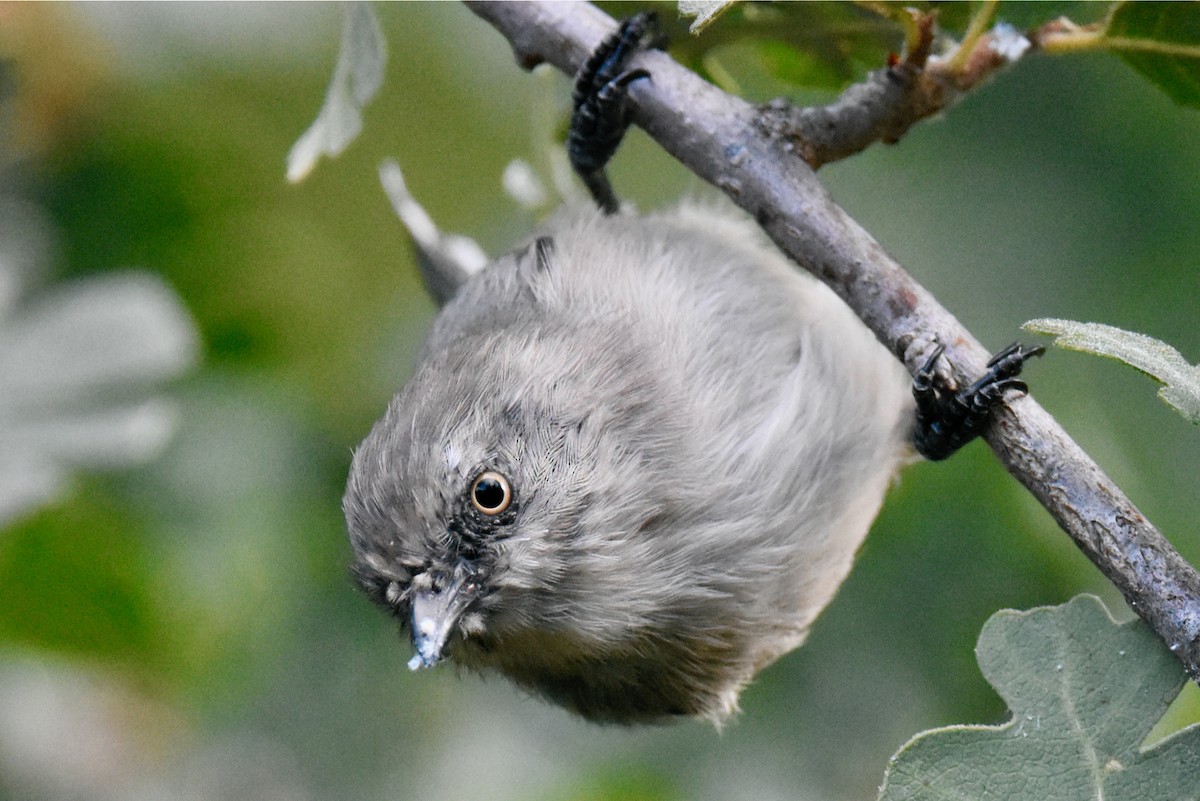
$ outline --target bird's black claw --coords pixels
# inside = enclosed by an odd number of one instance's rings
[[[573,111],[567,138],[567,149],[573,167],[588,188],[598,205],[608,214],[618,211],[619,204],[605,173],[605,166],[614,154],[630,124],[626,102],[629,83],[650,76],[644,69],[626,69],[627,62],[639,49],[657,45],[657,18],[653,12],[642,12],[628,18],[598,46],[576,75],[573,97]]]
[[[982,432],[990,418],[991,411],[1010,390],[1024,393],[1028,391],[1027,383],[1017,378],[1027,360],[1044,352],[1044,348],[1039,346],[1027,349],[1019,343],[1014,343],[992,357],[983,376],[967,387],[954,391],[940,385],[935,367],[945,348],[940,344],[913,378],[913,392],[916,403],[916,422],[912,441],[921,454],[931,460],[945,459]]]

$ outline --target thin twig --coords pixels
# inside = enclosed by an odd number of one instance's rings
[[[904,59],[870,73],[865,80],[849,87],[829,105],[798,108],[785,101],[773,101],[760,108],[759,120],[770,137],[787,141],[812,169],[855,154],[878,142],[896,144],[915,124],[945,110],[999,71],[1022,56],[1031,43],[1012,28],[1001,27],[985,32],[995,6],[985,6],[974,18],[968,34],[950,58],[931,57],[935,22],[935,14],[913,12],[914,38]]]
[[[953,69],[960,70],[964,68],[972,56],[972,52],[991,24],[995,16],[1000,0],[987,0],[973,14],[968,27],[956,51],[949,59],[948,66]]]
[[[759,109],[706,83],[659,51],[640,53],[631,66],[648,70],[653,78],[633,84],[631,94],[634,120],[673,156],[752,215],[785,253],[833,288],[912,371],[924,353],[916,344],[935,340],[943,344],[959,379],[980,374],[989,354],[977,340],[832,200],[809,166],[796,156],[794,145],[763,130]],[[1085,453],[1031,397],[1021,397],[998,410],[986,439],[1010,472],[1031,491],[1084,552],[1176,654],[1194,680],[1200,680],[1200,577]],[[528,68],[545,60],[570,75],[615,23],[606,14],[587,4],[547,2],[500,3],[468,2],[469,7],[499,30],[512,44],[519,63]]]

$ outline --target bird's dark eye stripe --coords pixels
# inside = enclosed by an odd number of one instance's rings
[[[512,499],[512,490],[506,477],[495,471],[484,471],[474,481],[471,488],[470,498],[473,505],[477,510],[487,515],[496,515],[502,513],[510,506]]]

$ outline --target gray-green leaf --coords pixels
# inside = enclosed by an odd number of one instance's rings
[[[1058,801],[1194,801],[1200,797],[1200,726],[1192,726],[1144,750],[1141,744],[1187,679],[1181,665],[1140,619],[1117,626],[1095,596],[1080,596],[1061,606],[996,613],[985,625],[976,648],[980,669],[1012,709],[1012,720],[1001,726],[954,726],[922,733],[905,745],[891,760],[879,799],[1002,801],[1049,798]]]
[[[386,61],[385,41],[376,15],[368,2],[352,2],[343,5],[343,26],[340,50],[334,73],[323,104],[316,119],[294,144],[287,157],[287,177],[290,182],[298,182],[308,175],[322,155],[337,156],[360,134],[362,127],[362,109],[375,95],[382,83]]]
[[[1028,321],[1022,328],[1032,332],[1057,336],[1055,343],[1059,347],[1091,353],[1119,360],[1150,376],[1165,385],[1159,391],[1158,396],[1195,424],[1200,425],[1200,368],[1189,364],[1175,348],[1153,337],[1103,324],[1046,318]]]

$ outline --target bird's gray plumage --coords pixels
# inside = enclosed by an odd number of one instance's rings
[[[414,605],[437,606],[453,583],[458,606],[443,642],[423,641],[431,662],[444,655],[471,669],[500,671],[518,684],[597,721],[640,722],[690,714],[720,722],[735,710],[739,692],[757,671],[797,645],[843,579],[905,451],[913,414],[907,374],[831,291],[785,261],[747,220],[708,208],[687,206],[661,214],[605,216],[589,209],[562,213],[536,238],[463,283],[436,320],[415,373],[356,452],[344,502],[358,578],[371,595],[412,628]],[[484,470],[497,470],[512,483],[512,507],[492,518],[471,505],[470,484]]]

